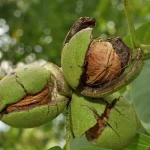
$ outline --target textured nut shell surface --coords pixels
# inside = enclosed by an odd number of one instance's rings
[[[121,72],[121,63],[120,58],[116,53],[111,44],[111,43],[103,41],[93,41],[90,45],[89,50],[87,56],[88,54],[88,58],[87,65],[85,75],[84,75],[87,80],[86,79],[86,84],[94,85],[95,84],[100,84],[108,82],[119,76]]]

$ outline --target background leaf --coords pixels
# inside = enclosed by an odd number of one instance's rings
[[[127,99],[131,99],[135,109],[141,122],[143,126],[150,135],[150,108],[149,110],[150,102],[150,60],[146,60],[144,63],[144,66],[140,74],[131,84],[130,95],[129,93]],[[139,40],[142,44],[150,44],[150,22],[148,22],[144,24],[136,30],[136,33]],[[131,36],[128,36],[124,38],[125,42],[130,46],[131,46],[130,37]]]
[[[150,136],[148,136],[144,134],[138,134],[132,142],[126,146],[127,147],[123,149],[125,150],[149,150],[150,148]]]
[[[62,150],[59,146],[55,146],[49,149],[47,150]]]
[[[82,148],[78,150],[108,150],[110,149],[100,148],[93,147],[90,147],[86,148]]]
[[[86,147],[90,147],[91,145],[87,140],[85,136],[83,136],[79,138],[74,138],[71,142],[71,150],[77,150],[83,147],[85,148]]]
[[[131,87],[131,91],[132,101],[135,109],[137,113],[142,124],[148,133],[150,134],[150,108],[149,110],[150,102],[150,60],[146,60],[143,69],[139,76],[132,82]]]
[[[150,22],[147,22],[142,25],[137,29],[136,28],[136,33],[137,37],[140,42],[140,43],[145,44],[150,44]],[[132,47],[131,40],[130,41],[130,36],[128,36],[124,38],[124,40],[127,44],[128,46]]]
[[[87,140],[85,136],[80,137],[82,138],[76,138],[71,141],[71,150],[111,150],[109,149],[102,148],[98,147],[100,148],[91,145]]]

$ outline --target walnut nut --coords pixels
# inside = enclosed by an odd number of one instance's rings
[[[121,72],[121,64],[120,57],[117,55],[110,42],[104,41],[94,41],[90,44],[89,49],[87,55],[87,63],[84,75],[85,79],[85,83],[88,85],[93,85],[102,84],[110,81],[119,76],[120,76]]]

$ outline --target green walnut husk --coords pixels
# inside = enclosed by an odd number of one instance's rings
[[[50,121],[59,115],[63,111],[66,106],[71,95],[71,91],[65,80],[59,67],[58,67],[52,63],[48,63],[42,66],[34,65],[29,65],[16,69],[5,77],[0,81],[0,109],[1,121],[11,126],[19,128],[30,128],[39,126],[44,124]]]
[[[61,63],[63,71],[63,73],[66,79],[68,84],[74,89],[77,89],[80,83],[79,83],[81,79],[80,79],[83,72],[83,66],[85,59],[85,58],[89,44],[91,40],[91,38],[92,28],[87,28],[89,29],[85,29],[77,33],[76,36],[73,36],[70,41],[70,42],[66,44],[63,50],[61,58]],[[75,40],[75,44],[74,42]],[[78,52],[77,50],[78,48]]]
[[[75,137],[80,137],[85,134],[89,142],[95,146],[100,147],[116,150],[118,150],[122,149],[136,136],[138,129],[138,127],[139,123],[135,112],[133,108],[123,97],[119,97],[118,95],[109,96],[106,102],[103,98],[98,100],[93,98],[85,97],[84,97],[77,93],[74,93],[72,97],[71,104],[71,121],[72,131]]]
[[[133,57],[132,50],[125,44],[121,38],[113,38],[104,40],[100,39],[92,39],[92,31],[95,25],[95,20],[89,17],[84,17],[78,19],[72,27],[67,35],[62,51],[61,58],[61,64],[63,73],[66,80],[69,85],[75,90],[86,96],[98,98],[100,97],[104,97],[119,90],[121,88],[128,84],[136,78],[139,74],[142,68],[143,64],[141,58],[141,51],[139,48],[136,52]]]

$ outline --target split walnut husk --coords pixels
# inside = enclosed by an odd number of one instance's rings
[[[71,119],[72,131],[75,137],[80,137],[84,135],[85,134],[88,141],[93,145],[98,147],[111,149],[116,150],[120,150],[124,148],[137,134],[139,126],[139,122],[136,114],[133,107],[121,96],[117,94],[112,95],[108,97],[105,98],[107,99],[98,98],[98,100],[93,98],[80,96],[82,95],[78,93],[73,93],[73,95],[71,101]]]
[[[83,81],[85,85],[88,85],[94,87],[110,82],[114,79],[118,78],[124,71],[127,66],[128,66],[130,61],[131,61],[131,49],[125,45],[121,39],[119,38],[111,38],[113,39],[109,39],[106,41],[100,41],[98,40],[92,41],[89,47],[86,57],[86,61],[84,74],[82,78]],[[115,43],[114,44],[114,45],[111,44]]]
[[[11,126],[19,128],[27,128],[36,127],[44,124],[50,121],[59,115],[63,111],[67,104],[71,95],[71,90],[67,84],[65,80],[59,67],[58,67],[52,63],[48,63],[42,66],[34,65],[29,65],[16,69],[5,77],[0,81],[0,109],[1,121]]]
[[[95,19],[88,17],[80,18],[72,27],[67,35],[66,39],[65,44],[62,51],[61,60],[62,70],[65,78],[68,84],[75,90],[86,96],[93,97],[103,97],[110,94],[115,92],[120,88],[130,83],[140,73],[142,66],[141,54],[141,50],[138,48],[136,53],[133,57],[132,49],[125,44],[122,39],[118,37],[116,38],[110,38],[105,40],[101,39],[92,39],[92,31],[95,24]]]

